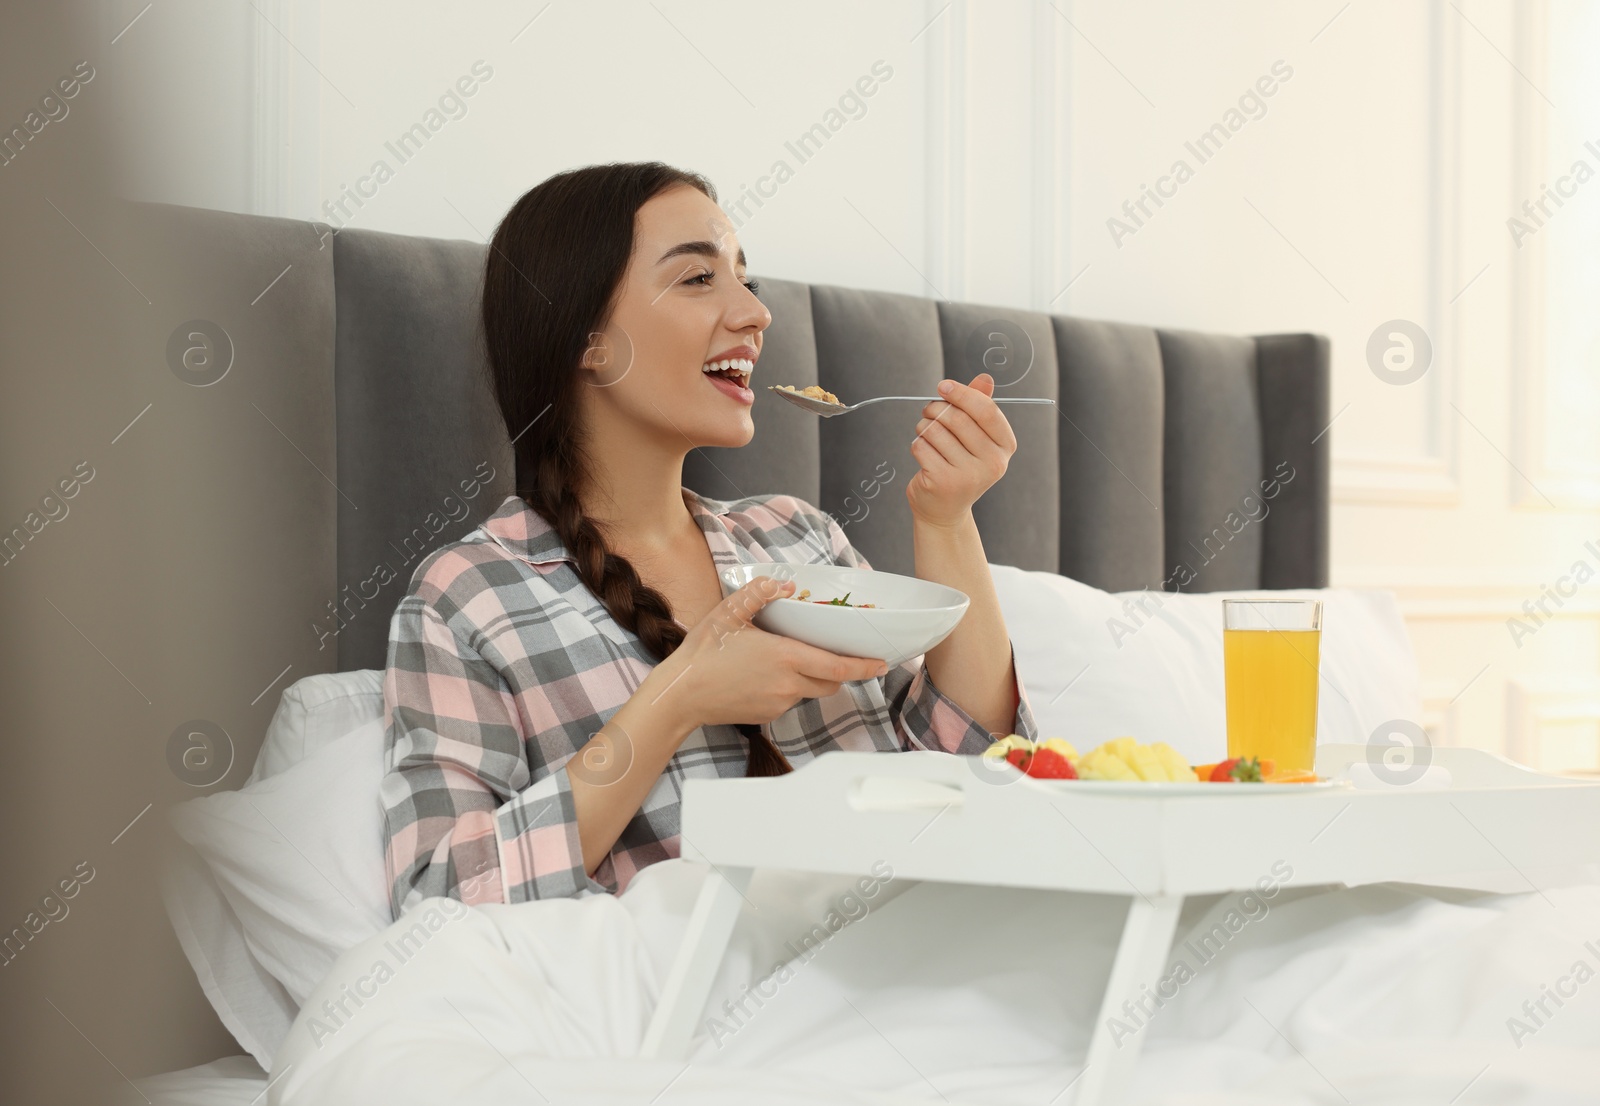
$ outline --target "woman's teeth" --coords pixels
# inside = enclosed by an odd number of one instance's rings
[[[743,387],[747,385],[753,371],[754,363],[751,359],[727,359],[706,363],[701,370],[706,374],[717,373],[723,374]]]

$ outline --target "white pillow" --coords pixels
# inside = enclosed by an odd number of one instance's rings
[[[170,842],[158,875],[162,898],[180,944],[204,992],[226,1028],[265,1071],[270,1071],[274,1054],[287,1035],[299,1007],[250,950],[242,926],[207,864],[192,847],[180,840]]]
[[[383,858],[383,814],[377,789],[385,768],[382,717],[370,720],[281,773],[236,791],[218,792],[177,805],[168,816],[180,836],[203,856],[241,924],[249,950],[300,1006],[321,981],[339,954],[392,923]]]
[[[265,938],[248,933],[222,883],[232,880],[224,868],[209,863],[210,848],[204,853],[180,840],[171,851],[163,867],[161,887],[165,905],[181,945],[218,1016],[243,1047],[267,1070],[300,1005],[254,950]],[[289,687],[282,695],[245,788],[253,795],[260,781],[277,776],[365,724],[382,725],[381,669],[306,676]],[[179,835],[202,833],[185,803],[168,814]],[[224,806],[237,805],[242,791],[217,793]],[[381,774],[382,736],[372,747]],[[199,822],[215,818],[218,804],[211,804]],[[383,910],[387,919],[387,893],[384,889]],[[366,793],[376,797],[376,783]],[[381,827],[378,858],[381,871]],[[347,810],[362,804],[359,797]]]
[[[246,785],[279,773],[368,720],[382,715],[383,668],[311,675],[300,679],[284,691],[267,731]]]
[[[1082,751],[1121,735],[1168,743],[1196,764],[1226,756],[1221,600],[1262,595],[1263,591],[1191,593],[1144,592],[1108,593],[1057,574],[990,565],[1018,667],[1042,736],[1063,736]],[[1318,706],[1318,743],[1367,743],[1379,725],[1400,717],[1420,723],[1421,703],[1417,664],[1392,593],[1341,589],[1271,590],[1272,597],[1321,599],[1324,603]]]

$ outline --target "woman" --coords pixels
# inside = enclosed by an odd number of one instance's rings
[[[716,570],[730,564],[779,561],[869,566],[830,517],[793,496],[754,495],[730,501],[708,500],[681,486],[683,458],[696,446],[745,446],[753,436],[749,382],[772,317],[745,276],[745,255],[705,179],[656,163],[596,165],[556,175],[523,195],[497,228],[486,259],[481,314],[489,368],[516,459],[517,491],[478,529],[423,559],[392,619],[385,686],[388,771],[382,783],[391,905],[396,914],[427,895],[448,895],[472,904],[620,892],[643,866],[679,855],[679,803],[684,778],[781,774],[829,750],[981,752],[997,734],[1035,735],[971,506],[1004,472],[1017,444],[985,373],[968,385],[946,380],[915,426],[911,451],[920,468],[908,482],[917,575],[965,591],[972,603],[955,632],[920,659],[889,669],[879,660],[838,655],[756,629],[753,614],[795,586],[760,578],[724,599]]]

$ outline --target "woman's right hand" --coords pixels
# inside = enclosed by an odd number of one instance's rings
[[[887,673],[882,659],[845,656],[759,629],[751,620],[767,603],[793,594],[795,581],[759,576],[726,597],[687,633],[681,645],[653,672],[665,680],[657,705],[669,709],[689,730],[702,725],[771,722],[802,700],[834,695],[844,683],[876,678]]]

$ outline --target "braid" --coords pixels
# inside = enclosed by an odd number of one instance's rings
[[[610,551],[598,526],[584,512],[574,488],[581,462],[569,438],[556,444],[538,460],[528,501],[552,526],[576,561],[579,577],[621,626],[636,635],[649,653],[662,661],[680,646],[686,633],[673,617],[669,603],[660,592],[644,583],[628,560]],[[778,776],[793,770],[791,765],[758,725],[745,723],[736,726],[749,742],[746,776]]]

